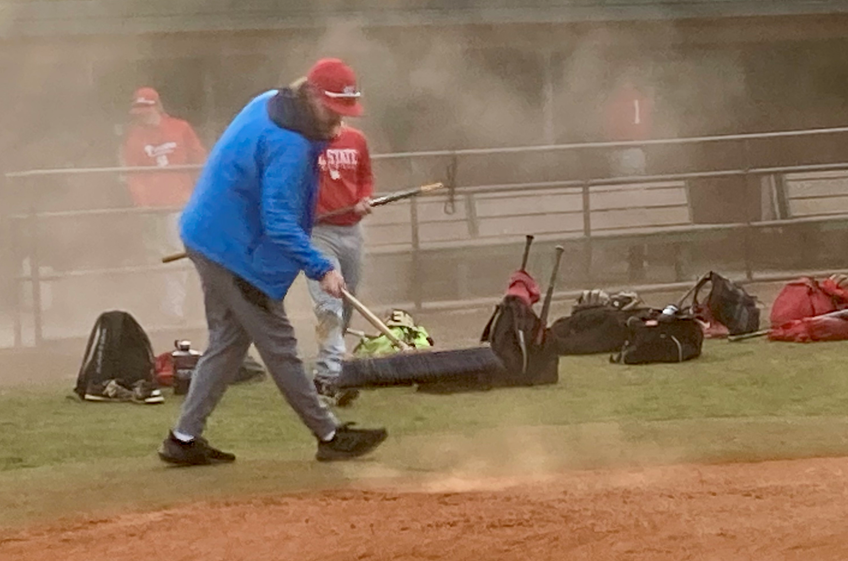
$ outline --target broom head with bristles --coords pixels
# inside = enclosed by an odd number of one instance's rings
[[[339,388],[358,388],[400,386],[466,379],[491,378],[502,372],[505,367],[489,346],[455,350],[426,350],[401,352],[391,355],[372,358],[362,358],[344,361],[338,383]]]

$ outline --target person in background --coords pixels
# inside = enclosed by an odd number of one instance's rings
[[[614,142],[647,140],[651,138],[654,107],[653,98],[635,85],[634,81],[625,79],[611,97],[606,108],[607,128],[607,140]],[[644,175],[647,169],[646,153],[643,147],[638,145],[614,148],[609,152],[610,166],[613,177],[626,177]]]
[[[385,429],[361,429],[340,423],[321,401],[299,357],[296,337],[283,305],[284,298],[301,270],[335,298],[341,297],[346,284],[340,270],[311,243],[310,237],[318,195],[318,159],[343,117],[361,113],[354,72],[339,59],[320,59],[304,78],[285,88],[267,91],[251,100],[229,125],[213,149],[181,218],[181,238],[202,282],[210,342],[194,372],[179,419],[158,450],[162,461],[183,466],[234,462],[235,455],[212,447],[202,436],[208,418],[219,402],[253,342],[282,395],[317,440],[317,461],[348,460],[373,451],[387,436]]]
[[[121,151],[122,166],[168,168],[173,166],[198,165],[205,161],[207,153],[190,123],[165,113],[158,92],[149,86],[137,89],[131,103],[130,113],[132,121],[125,135]],[[144,216],[144,246],[149,259],[158,261],[162,255],[183,251],[178,229],[180,211],[191,195],[198,174],[190,169],[164,172],[127,172],[126,179],[133,202],[138,208],[161,209]],[[161,310],[164,316],[182,322],[185,318],[186,287],[189,274],[183,270],[166,273],[164,299]]]
[[[361,131],[342,123],[326,150],[319,158],[320,188],[317,209],[318,222],[312,233],[313,244],[340,270],[350,291],[355,294],[360,276],[363,241],[361,219],[371,212],[371,199],[373,192],[373,179],[371,161],[366,139]],[[307,280],[317,322],[316,333],[319,349],[313,380],[320,395],[332,404],[344,407],[357,397],[357,390],[338,390],[336,384],[346,350],[344,337],[352,312],[350,305],[322,290],[319,282]],[[346,208],[353,209],[346,212],[338,212]]]

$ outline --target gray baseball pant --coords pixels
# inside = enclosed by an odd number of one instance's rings
[[[313,302],[317,322],[316,333],[319,349],[315,367],[317,379],[332,380],[339,376],[346,348],[344,338],[344,334],[351,319],[352,309],[349,304],[328,294],[321,289],[320,282],[310,280],[306,283]],[[334,265],[336,269],[341,273],[350,292],[355,295],[360,277],[360,266],[363,241],[361,223],[352,226],[318,225],[313,229],[312,242]]]
[[[209,335],[209,346],[197,365],[175,429],[181,433],[196,437],[202,434],[208,417],[219,402],[244,360],[251,343],[255,345],[272,378],[288,403],[317,438],[324,440],[332,434],[338,423],[336,419],[319,399],[313,383],[306,375],[302,362],[298,355],[296,338],[281,301],[268,300],[268,311],[263,309],[247,300],[236,284],[236,276],[226,269],[196,253],[189,252],[202,284]]]

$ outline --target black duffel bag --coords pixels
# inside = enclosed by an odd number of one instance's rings
[[[673,363],[690,360],[700,356],[704,337],[702,328],[690,311],[681,312],[670,306],[663,312],[656,310],[629,318],[626,323],[627,333],[626,340],[620,351],[610,357],[610,362],[625,364]]]
[[[647,309],[638,307],[643,303],[636,293],[622,292],[611,296],[601,290],[596,290],[584,291],[573,308],[571,316],[560,318],[554,322],[550,329],[550,335],[554,341],[556,352],[560,355],[581,355],[613,352],[621,349],[627,338],[627,330],[626,323],[629,317],[645,313]]]
[[[574,310],[571,316],[560,318],[554,322],[550,329],[550,333],[554,340],[557,353],[562,356],[567,355],[580,355],[612,352],[621,349],[626,339],[627,333],[626,321],[630,313],[607,306]]]

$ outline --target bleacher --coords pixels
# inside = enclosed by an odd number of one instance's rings
[[[824,171],[801,173],[790,173],[783,176],[783,189],[785,200],[787,218],[826,218],[841,214],[848,214],[848,173],[844,170]]]
[[[805,260],[816,259],[825,254],[839,256],[844,255],[848,229],[848,170],[825,170],[799,173],[788,173],[781,175],[778,184],[778,193],[779,219],[762,225],[766,229],[792,235],[790,239],[794,242],[789,244],[790,258],[799,264]]]
[[[568,182],[535,188],[504,186],[458,189],[453,214],[445,213],[447,199],[445,195],[426,197],[381,209],[369,218],[366,226],[369,283],[375,283],[382,299],[411,302],[412,284],[417,283],[421,300],[460,300],[483,296],[505,285],[509,272],[515,269],[525,233],[536,234],[539,246],[531,263],[541,281],[544,277],[550,248],[557,243],[567,246],[562,278],[592,283],[592,265],[603,258],[607,279],[611,268],[619,271],[619,278],[635,283],[642,279],[647,266],[647,249],[658,250],[675,281],[685,281],[695,272],[691,262],[700,249],[712,241],[742,246],[745,224],[694,224],[686,181],[647,181],[640,183],[591,185],[587,188]],[[823,231],[848,229],[848,171],[824,171],[786,174],[780,184],[780,198],[785,209],[781,219],[751,223],[753,237],[784,235],[791,232],[800,240],[799,260],[810,256],[806,246]]]
[[[597,185],[585,189],[578,185],[547,186],[540,188],[503,187],[459,189],[452,214],[445,213],[447,196],[431,196],[381,209],[367,219],[366,234],[369,257],[369,281],[386,287],[380,292],[392,291],[394,299],[404,301],[411,282],[425,288],[423,299],[463,299],[491,293],[505,283],[508,274],[515,266],[525,234],[535,234],[538,245],[530,264],[537,269],[545,269],[548,250],[556,243],[565,244],[567,249],[563,277],[583,276],[582,263],[585,258],[586,231],[591,231],[592,244],[631,246],[691,227],[692,223],[685,181],[651,181],[633,185]]]
[[[447,196],[430,197],[414,202],[406,201],[382,209],[369,218],[367,229],[370,252],[387,253],[410,251],[413,247],[413,203],[416,207],[418,227],[418,248],[422,250],[478,246],[501,243],[512,238],[519,240],[527,233],[560,239],[582,238],[586,227],[581,186],[542,189],[499,189],[493,192],[470,189],[461,193],[453,214],[444,213]],[[606,233],[638,233],[647,227],[656,230],[691,224],[691,216],[684,181],[671,181],[640,184],[591,187],[589,191],[589,218],[592,235],[602,236]]]

